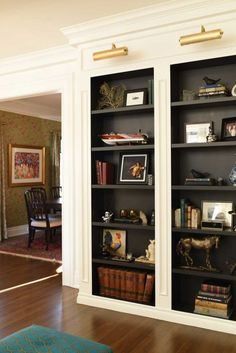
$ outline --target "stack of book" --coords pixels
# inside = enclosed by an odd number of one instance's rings
[[[132,271],[120,269],[116,269],[107,267],[98,267],[99,291],[99,295],[104,296],[111,297],[124,300],[132,301],[142,303],[149,304],[152,298],[154,283],[155,276],[152,274],[136,271]]]
[[[215,181],[213,178],[186,178],[185,181],[185,185],[194,186],[199,186],[197,185],[206,186],[214,185]]]
[[[201,284],[201,288],[197,295],[195,299],[195,307],[194,312],[200,314],[212,316],[222,318],[229,319],[232,313],[232,299],[231,286],[230,284],[210,282],[206,282]]]
[[[183,198],[184,199],[180,199],[180,208],[176,209],[174,212],[174,223],[175,227],[182,228],[192,228],[196,229],[200,227],[201,216],[201,212],[200,209],[195,207],[189,203],[187,199]]]
[[[205,85],[200,87],[199,89],[198,96],[201,97],[218,96],[224,96],[228,95],[228,90],[226,86],[218,83],[218,84]]]
[[[101,160],[96,160],[96,168],[97,184],[101,185],[102,184],[113,184],[114,180],[114,165],[108,162],[100,161]]]

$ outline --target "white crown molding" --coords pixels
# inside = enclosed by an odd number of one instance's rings
[[[33,52],[27,54],[5,58],[0,60],[0,75],[4,75],[14,73],[31,70],[37,68],[58,64],[66,63],[70,62],[74,62],[77,56],[76,51],[74,48],[68,45],[56,47],[44,50]]]
[[[30,102],[24,102],[16,100],[12,101],[10,101],[0,102],[0,110],[13,113],[24,115],[32,117],[39,118],[56,121],[61,121],[61,116],[60,111],[59,113],[57,109],[43,105]]]
[[[119,37],[137,32],[144,32],[149,30],[158,29],[163,31],[163,27],[181,25],[182,29],[184,24],[188,24],[195,20],[199,20],[199,32],[200,30],[200,24],[204,24],[205,19],[219,16],[220,21],[219,26],[223,20],[223,17],[232,18],[236,17],[236,4],[235,0],[227,0],[227,2],[222,2],[222,0],[214,0],[214,4],[209,0],[173,0],[163,3],[142,8],[135,10],[101,18],[76,25],[67,27],[61,29],[62,32],[68,39],[71,46],[88,45],[88,43],[115,37]]]

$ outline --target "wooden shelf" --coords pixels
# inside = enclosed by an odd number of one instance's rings
[[[197,108],[202,107],[206,107],[210,105],[214,105],[215,106],[224,104],[235,104],[236,102],[236,97],[229,96],[231,97],[225,96],[227,97],[212,97],[199,99],[188,101],[179,101],[171,102],[171,107],[175,107],[177,108],[181,107],[192,108],[196,107]]]
[[[206,143],[208,142],[202,143],[176,143],[171,145],[172,148],[174,149],[199,148],[204,148],[229,147],[236,146],[236,141],[217,141],[219,142]]]
[[[93,258],[92,261],[96,264],[100,264],[118,267],[124,267],[129,268],[146,270],[153,271],[155,270],[155,265],[153,264],[149,264],[134,262],[128,262],[112,260],[100,258]]]
[[[225,236],[236,236],[236,232],[234,230],[233,232],[231,228],[227,229],[229,230],[226,229],[222,231],[212,230],[195,229],[191,228],[181,228],[173,227],[172,230],[173,232],[178,233],[186,233],[191,234],[189,233],[208,235],[213,234],[213,235],[217,234]]]
[[[128,145],[118,146],[120,145],[115,146],[111,146],[107,147],[108,146],[97,147],[93,147],[91,148],[92,152],[105,152],[120,151],[124,151],[128,150],[131,151],[148,150],[154,150],[154,144],[146,144],[142,145]]]
[[[234,186],[206,186],[196,185],[192,186],[188,185],[172,185],[172,190],[188,190],[195,191],[193,190],[199,191],[197,190],[208,191],[236,191],[236,187]]]
[[[236,281],[236,276],[234,275],[226,274],[219,272],[198,271],[197,270],[185,269],[177,268],[173,268],[172,271],[173,274],[181,275],[186,276],[191,276],[196,277],[207,278],[223,280],[232,281]]]
[[[123,229],[132,229],[148,231],[153,231],[155,230],[155,226],[138,224],[123,223],[115,222],[110,223],[100,222],[92,222],[92,225],[98,227],[106,228]]]
[[[139,106],[132,106],[116,108],[106,109],[96,110],[92,110],[91,113],[92,117],[103,117],[113,115],[121,115],[125,113],[134,114],[148,112],[153,112],[154,110],[154,105],[141,105]]]
[[[144,190],[154,190],[154,185],[149,186],[151,185],[142,184],[144,185],[124,184],[119,185],[115,184],[111,184],[101,185],[93,184],[92,187],[92,189],[128,189],[133,190],[131,189]]]

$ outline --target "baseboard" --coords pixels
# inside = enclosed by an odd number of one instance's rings
[[[9,227],[7,230],[7,234],[9,238],[12,237],[21,235],[26,234],[28,234],[28,224],[23,224],[25,225],[21,225],[13,227]]]
[[[235,335],[236,329],[236,324],[234,321],[190,313],[185,313],[176,311],[169,309],[158,308],[145,305],[122,301],[114,299],[91,295],[83,294],[79,292],[77,298],[77,303],[80,304],[92,306],[110,310],[152,318],[154,319],[167,321],[184,325],[207,329],[220,332],[223,332]]]

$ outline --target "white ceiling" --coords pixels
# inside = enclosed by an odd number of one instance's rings
[[[11,112],[24,115],[36,117],[46,119],[60,121],[61,119],[61,94],[52,94],[48,95],[44,95],[35,97],[31,97],[27,98],[0,102],[0,110]]]
[[[117,1],[107,0],[85,0],[87,1],[76,0],[0,0],[0,39],[1,45],[0,54],[0,58],[4,58],[24,54],[30,52],[67,44],[67,40],[60,31],[61,28],[77,24],[97,18],[116,14],[125,11],[156,4],[162,2],[168,2],[172,0],[121,0]]]

